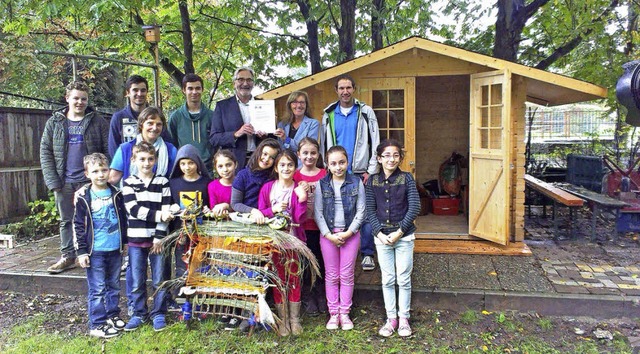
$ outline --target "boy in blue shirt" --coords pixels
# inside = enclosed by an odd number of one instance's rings
[[[94,153],[84,157],[83,161],[86,177],[92,182],[80,188],[75,195],[76,199],[73,226],[74,245],[77,253],[78,264],[87,271],[88,297],[89,334],[96,337],[109,338],[117,335],[125,327],[125,323],[119,316],[120,275],[121,255],[126,239],[126,218],[122,194],[114,187],[107,182],[109,171],[109,163],[107,157],[101,153]]]

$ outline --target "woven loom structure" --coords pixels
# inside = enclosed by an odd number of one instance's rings
[[[206,313],[220,315],[231,315],[266,325],[278,327],[280,321],[271,311],[265,299],[269,288],[276,287],[285,294],[289,285],[280,280],[273,263],[274,254],[295,256],[296,265],[286,269],[295,269],[301,276],[304,269],[311,269],[312,279],[319,274],[317,261],[304,242],[287,232],[274,229],[267,224],[263,225],[252,224],[250,220],[233,214],[240,222],[228,220],[203,220],[200,225],[193,217],[183,216],[183,229],[174,238],[187,236],[191,242],[186,279],[180,292],[191,306],[193,313]],[[172,243],[176,242],[166,239],[165,249]],[[282,220],[278,220],[272,225],[281,224]]]

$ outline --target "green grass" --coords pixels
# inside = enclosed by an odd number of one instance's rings
[[[467,325],[471,325],[477,323],[481,318],[479,314],[475,310],[469,309],[467,310],[461,314],[460,319],[463,324]]]
[[[411,338],[381,338],[376,334],[382,320],[364,312],[354,311],[355,330],[349,331],[326,331],[324,317],[304,318],[304,332],[301,336],[281,338],[270,332],[259,332],[250,337],[240,333],[224,331],[222,326],[211,320],[196,322],[192,329],[187,329],[184,323],[172,323],[167,330],[157,333],[147,324],[137,331],[124,333],[110,340],[101,340],[84,334],[72,335],[45,333],[45,317],[36,316],[19,325],[9,328],[3,328],[0,332],[0,353],[175,353],[314,353],[411,353],[418,352],[441,353],[504,353],[515,352],[538,353],[596,353],[601,352],[632,353],[625,337],[616,332],[614,340],[604,344],[589,338],[570,337],[566,342],[550,343],[533,331],[523,331],[524,320],[515,315],[497,313],[493,316],[482,316],[474,311],[468,310],[459,315],[442,312],[419,314],[413,322],[414,334]],[[554,328],[552,320],[530,319],[528,328]],[[546,335],[549,339],[549,334],[543,332],[539,335]]]
[[[537,323],[540,329],[544,331],[548,331],[553,329],[553,324],[551,320],[544,318],[540,318]]]

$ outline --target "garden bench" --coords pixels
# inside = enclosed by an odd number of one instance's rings
[[[558,206],[564,206],[569,208],[569,216],[568,221],[569,231],[571,238],[575,238],[573,225],[574,215],[574,209],[584,206],[584,200],[581,198],[576,196],[549,183],[540,180],[530,175],[525,174],[525,182],[527,187],[536,192],[548,198],[553,201],[552,214],[554,238],[558,238],[558,220],[556,210]]]

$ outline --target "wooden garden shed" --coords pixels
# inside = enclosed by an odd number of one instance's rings
[[[320,120],[324,107],[338,99],[334,86],[335,77],[347,73],[356,80],[355,97],[373,107],[378,120],[382,139],[392,137],[403,141],[406,151],[402,169],[413,173],[418,183],[437,178],[440,164],[455,151],[468,158],[468,212],[452,216],[438,216],[431,214],[419,217],[417,223],[417,238],[460,240],[473,240],[484,239],[503,245],[524,239],[525,141],[525,102],[553,106],[593,100],[606,97],[607,89],[582,81],[416,37],[412,37],[395,44],[261,94],[260,98],[276,100],[278,116],[285,116],[287,95],[296,90],[306,91],[310,97],[310,111],[313,117]]]

